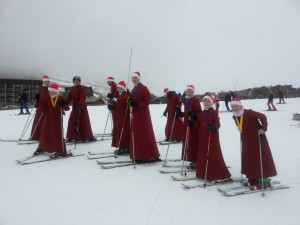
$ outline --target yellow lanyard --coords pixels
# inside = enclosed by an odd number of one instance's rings
[[[240,118],[240,123],[239,120],[237,118],[236,116],[235,119],[239,130],[242,134],[243,119],[243,113]]]
[[[58,94],[55,98],[55,102],[53,99],[53,98],[50,97],[51,101],[53,107],[55,108],[58,98]]]

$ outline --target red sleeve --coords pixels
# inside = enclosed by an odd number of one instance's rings
[[[85,86],[81,86],[79,96],[79,101],[78,105],[84,105],[86,100],[86,87]]]
[[[265,130],[263,131],[267,131],[268,124],[267,119],[267,118],[264,114],[251,110],[248,111],[250,112],[252,117],[256,119],[257,119],[261,126],[260,125],[260,129]]]

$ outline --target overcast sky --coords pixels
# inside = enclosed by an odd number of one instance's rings
[[[47,74],[52,77],[71,79],[75,75],[79,75],[84,80],[104,82],[107,76],[113,75],[117,81],[124,80],[126,83],[129,67],[130,49],[133,49],[131,72],[140,70],[143,83],[156,95],[161,95],[165,87],[182,92],[187,84],[194,84],[197,94],[209,91],[234,90],[235,84],[237,90],[265,85],[291,84],[295,87],[300,87],[300,0],[294,0],[0,0],[0,76],[17,74],[28,78],[41,76]]]

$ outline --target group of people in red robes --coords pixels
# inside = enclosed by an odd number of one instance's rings
[[[200,100],[194,96],[195,86],[191,84],[186,86],[183,102],[175,91],[164,89],[164,93],[167,98],[167,105],[163,114],[168,118],[165,130],[166,141],[182,141],[182,160],[190,162],[192,167],[196,168],[196,177],[207,180],[229,180],[231,175],[224,161],[219,140],[219,134],[220,122],[217,110],[212,107],[216,101],[212,95],[206,94],[203,99],[203,110],[201,107]],[[111,76],[107,78],[107,83],[112,88],[108,96],[108,102],[107,106],[113,118],[113,133],[112,146],[117,148],[116,154],[129,154],[131,159],[136,163],[144,163],[161,161],[153,129],[149,107],[151,99],[150,93],[147,87],[141,83],[141,75],[138,71],[131,74],[131,80],[134,87],[130,93],[124,80],[116,83]],[[95,137],[93,135],[86,103],[86,88],[81,85],[81,79],[78,75],[73,78],[73,85],[66,99],[59,95],[57,84],[50,84],[49,76],[43,76],[43,86],[39,89],[39,93],[35,96],[37,109],[32,129],[31,139],[40,140],[38,148],[34,154],[38,154],[42,152],[55,152],[62,156],[67,155],[63,130],[63,119],[64,111],[70,110],[68,105],[72,102],[72,109],[69,120],[67,134],[67,141],[94,141]],[[267,131],[267,119],[265,115],[251,110],[245,110],[239,98],[234,98],[231,102],[234,120],[240,133],[241,149],[241,171],[248,179],[247,184],[258,188],[267,187],[271,184],[269,177],[276,176],[277,173],[265,132]],[[180,111],[183,105],[185,111]]]
[[[85,101],[86,99],[86,90],[85,86],[81,85],[81,78],[78,76],[74,76],[73,81],[74,86],[70,90],[66,99],[59,95],[59,88],[57,84],[50,84],[50,79],[46,74],[43,78],[43,84],[39,91],[35,96],[36,108],[37,106],[31,133],[31,140],[39,140],[39,145],[34,154],[37,155],[43,152],[55,153],[55,156],[67,156],[66,146],[63,129],[63,118],[64,112],[70,110],[69,105],[72,101],[72,110],[69,119],[67,133],[67,141],[95,141],[92,131],[88,111]]]

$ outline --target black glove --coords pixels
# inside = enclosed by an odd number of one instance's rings
[[[188,116],[189,116],[194,119],[197,119],[197,114],[195,112],[191,111],[188,112]]]
[[[114,97],[112,93],[108,93],[107,96],[107,98],[111,99],[115,98]]]
[[[39,101],[40,95],[38,94],[39,93],[35,94],[34,99],[35,100],[37,101],[38,99]]]
[[[116,107],[111,104],[107,104],[108,111],[109,110],[114,110],[115,108]]]
[[[60,107],[64,107],[66,104],[67,103],[63,100],[59,100],[58,103],[58,104]]]
[[[167,111],[164,111],[163,116],[167,117]]]
[[[137,103],[130,98],[129,101],[129,105],[133,108],[137,108],[138,104],[139,103]]]
[[[209,123],[208,126],[208,130],[213,131],[213,132],[217,131],[217,129],[213,123]]]
[[[82,105],[78,105],[78,112],[83,113],[84,111],[84,109]]]
[[[176,106],[175,108],[176,118],[178,118],[182,116],[182,112],[180,107]]]
[[[193,122],[190,120],[187,121],[187,126],[193,128],[194,126]]]

